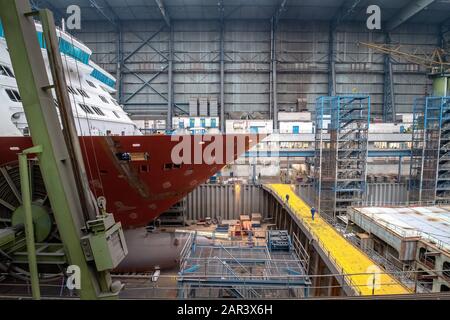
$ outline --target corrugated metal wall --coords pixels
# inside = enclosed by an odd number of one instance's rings
[[[372,206],[395,205],[401,205],[407,203],[407,184],[405,183],[398,184],[394,183],[372,183],[368,185],[367,200],[361,205]],[[298,194],[308,203],[312,205],[314,202],[315,193],[314,186],[310,185],[298,185],[297,190]]]
[[[222,185],[206,184],[198,187],[186,197],[186,219],[191,220],[196,220],[208,217],[214,218],[219,216],[223,219],[238,219],[240,214],[260,213],[265,217],[270,216],[269,211],[269,199],[265,194],[263,189],[256,185]],[[396,204],[401,204],[407,201],[407,188],[406,184],[383,183],[368,184],[368,200],[365,205],[372,206]],[[299,193],[306,201],[312,205],[315,193],[313,185],[298,185],[297,189]]]
[[[366,205],[370,206],[389,205],[401,205],[406,203],[408,199],[407,190],[407,184],[405,183],[398,184],[392,183],[375,183],[373,184],[368,184],[368,188],[367,199]]]
[[[238,219],[241,214],[261,213],[263,217],[267,217],[268,209],[268,198],[263,196],[265,190],[255,185],[207,185],[206,184],[198,187],[186,197],[186,219],[191,220],[195,220],[207,217],[215,218],[220,217],[223,219]]]
[[[278,101],[280,110],[296,106],[298,98],[312,110],[317,96],[327,94],[328,70],[329,24],[325,21],[302,21],[282,20],[277,30]],[[239,111],[244,112],[259,111],[269,115],[270,80],[270,22],[261,20],[231,20],[225,22],[225,112]],[[173,21],[174,39],[174,100],[177,105],[186,107],[191,96],[219,96],[219,76],[220,65],[219,52],[220,27],[217,21],[178,21]],[[362,23],[348,23],[340,26],[336,32],[336,90],[338,94],[355,92],[366,93],[372,95],[372,113],[381,115],[383,96],[383,55],[358,44],[358,41],[384,43],[384,33],[367,30]],[[167,63],[169,32],[167,27],[129,58],[123,71],[123,99],[133,96],[128,102],[127,111],[138,113],[164,114],[167,107],[167,70],[162,70]],[[117,34],[107,22],[85,22],[81,31],[75,35],[93,49],[93,60],[115,76],[117,71]],[[430,83],[423,69],[404,61],[394,64],[394,84],[396,96],[397,112],[411,112],[413,98],[430,92]],[[429,54],[438,43],[438,28],[433,26],[404,24],[391,33],[392,43],[401,44],[403,50],[419,54]],[[123,21],[122,25],[123,33],[123,53],[125,58],[161,27],[161,21]],[[129,71],[135,72],[141,79],[148,81],[157,73],[162,72],[151,83],[152,88],[146,86],[138,93],[133,95],[142,85],[142,81]]]

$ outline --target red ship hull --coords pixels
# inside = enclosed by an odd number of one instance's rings
[[[225,158],[230,162],[259,142],[264,137],[260,135],[220,135],[185,136],[181,137],[189,139],[193,152],[191,156],[192,161],[186,161],[180,164],[175,164],[172,160],[173,148],[180,143],[173,140],[171,135],[134,136],[80,137],[80,143],[92,192],[96,197],[105,196],[107,200],[107,210],[115,215],[116,220],[121,221],[124,228],[134,228],[147,225],[151,221],[166,211],[190,192],[220,170],[226,165]],[[0,137],[0,166],[8,165],[17,161],[17,155],[20,151],[32,146],[31,137]],[[219,145],[226,156],[211,163],[202,159],[200,163],[194,154],[199,150],[204,151],[214,139],[231,139],[235,141],[245,139],[245,147],[239,149],[238,145],[233,146],[232,153],[226,143]]]

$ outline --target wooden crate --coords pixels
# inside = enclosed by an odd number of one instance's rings
[[[265,238],[266,234],[265,230],[261,228],[255,228],[253,229],[254,237],[257,238]]]
[[[251,220],[261,221],[262,219],[262,215],[259,213],[252,213],[251,216]]]
[[[250,221],[250,216],[248,215],[240,215],[240,218],[241,222],[248,221]]]
[[[221,224],[232,226],[239,224],[240,224],[240,221],[238,220],[223,220],[222,219]]]

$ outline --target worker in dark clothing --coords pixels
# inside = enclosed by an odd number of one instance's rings
[[[289,196],[287,193],[286,195],[286,202],[287,204],[289,200]]]
[[[316,212],[316,210],[313,206],[311,209],[312,220],[314,221],[314,216]]]

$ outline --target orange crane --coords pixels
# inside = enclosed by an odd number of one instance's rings
[[[369,43],[362,42],[358,42],[359,45],[365,46],[381,53],[387,54],[393,57],[403,59],[411,63],[417,64],[423,66],[427,68],[431,71],[431,74],[440,74],[445,73],[450,71],[450,62],[447,62],[446,57],[450,55],[450,54],[441,48],[435,48],[431,54],[427,55],[428,54],[411,53],[401,50],[401,45]]]

